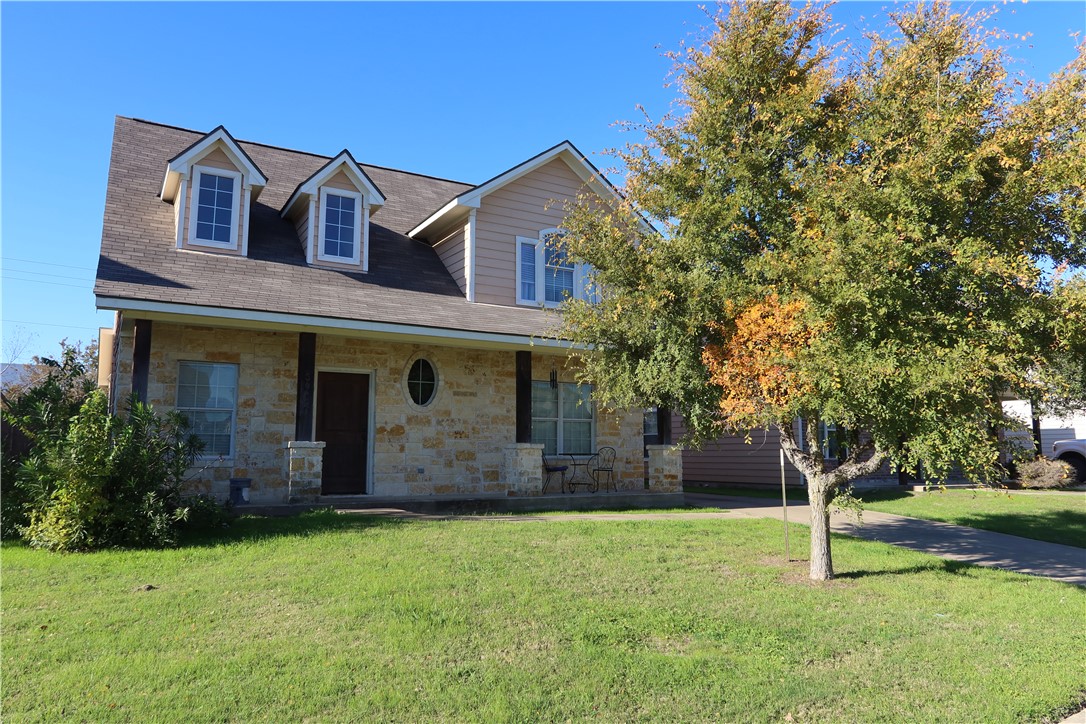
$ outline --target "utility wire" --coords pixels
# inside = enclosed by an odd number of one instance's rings
[[[76,285],[46,281],[34,279],[26,279],[15,277],[10,277],[6,276],[3,278],[13,281],[17,281],[41,284],[74,288],[88,290],[92,289],[92,287],[85,285]]]
[[[9,272],[22,274],[26,273],[41,276],[45,276],[66,279],[84,281],[88,278],[85,276],[78,277],[63,275],[40,272],[18,269],[9,269],[4,270]]]
[[[85,330],[98,329],[98,327],[90,327],[74,325],[68,325],[20,320],[3,319],[2,322],[10,324],[25,324],[37,326],[47,326],[56,327]]]
[[[34,260],[24,259],[9,257],[3,257],[3,261],[9,261],[30,263],[39,264],[85,270],[96,270],[90,267],[77,266]]]

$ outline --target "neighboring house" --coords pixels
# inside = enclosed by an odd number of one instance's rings
[[[1086,411],[1082,411],[1077,414],[1062,418],[1048,416],[1042,417],[1038,420],[1040,431],[1042,450],[1045,455],[1051,456],[1053,443],[1059,440],[1076,439],[1086,439]],[[1028,448],[1034,447],[1035,441],[1030,431],[1033,426],[1033,413],[1031,404],[1025,400],[1003,401],[1004,412],[1018,420],[1024,429],[1007,435],[1023,447]]]
[[[735,484],[745,486],[779,486],[781,482],[781,452],[780,433],[774,429],[750,431],[749,440],[741,435],[725,435],[698,448],[685,447],[682,451],[682,468],[685,483]],[[822,423],[816,432],[826,459],[833,460],[843,457],[845,453],[838,441],[836,426]],[[900,476],[885,463],[881,470],[872,475],[857,479],[852,483],[857,487],[880,487],[900,484]],[[789,486],[806,486],[806,481],[790,461],[784,458],[785,483]],[[793,425],[794,438],[802,443],[813,433],[810,427],[800,418]],[[677,440],[685,433],[685,427],[681,417],[676,414],[671,421]]]
[[[38,376],[44,376],[43,366],[35,364],[12,363],[0,366],[0,390],[6,391],[12,388],[25,386]]]
[[[95,295],[98,308],[116,310],[115,326],[102,334],[102,367],[116,408],[133,393],[159,408],[180,410],[190,419],[212,465],[198,474],[194,487],[225,497],[230,477],[251,477],[254,502],[309,501],[328,495],[418,496],[480,494],[539,495],[542,485],[540,451],[587,455],[604,446],[616,447],[618,488],[644,491],[643,410],[605,411],[591,403],[589,388],[576,386],[566,343],[548,336],[563,296],[590,294],[587,269],[569,262],[554,245],[563,221],[563,202],[589,190],[610,204],[616,192],[570,142],[561,143],[482,184],[474,185],[358,163],[347,150],[331,157],[235,140],[222,126],[207,134],[129,118],[116,119]],[[651,492],[680,491],[679,454],[660,444],[651,446],[648,487]]]

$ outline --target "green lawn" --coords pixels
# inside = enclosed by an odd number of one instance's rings
[[[3,721],[567,721],[786,721],[1044,721],[1086,702],[1084,589],[1045,580],[959,564],[877,543],[839,537],[833,543],[838,580],[818,586],[807,581],[805,562],[782,563],[780,522],[754,520],[594,521],[402,521],[322,512],[291,519],[245,519],[223,535],[171,551],[54,555],[10,544],[2,546]],[[804,550],[806,529],[795,527],[792,550]]]
[[[989,530],[1039,540],[1086,548],[1086,492],[1078,491],[1013,491],[936,489],[926,492],[887,491],[863,493],[864,507],[868,509]]]

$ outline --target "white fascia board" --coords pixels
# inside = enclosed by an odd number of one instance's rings
[[[178,187],[181,178],[187,175],[191,166],[209,152],[216,143],[221,143],[224,151],[236,168],[240,169],[254,188],[254,201],[267,184],[267,179],[240,148],[225,129],[221,127],[205,136],[183,153],[168,162],[166,173],[160,194],[163,201],[172,201]]]
[[[407,235],[410,238],[415,238],[428,230],[440,221],[446,218],[448,214],[458,209],[475,209],[479,208],[479,202],[471,203],[467,202],[463,199],[467,194],[463,194],[448,202],[440,209],[408,232]]]
[[[377,322],[274,312],[269,312],[129,299],[96,295],[96,308],[131,313],[138,313],[149,318],[165,319],[177,316],[182,323],[187,319],[199,324],[206,324],[213,320],[224,326],[239,328],[265,328],[302,331],[311,330],[334,334],[360,334],[377,339],[426,341],[451,346],[499,349],[523,349],[528,346],[543,351],[563,352],[586,347],[567,340],[533,336],[461,330],[382,322]]]
[[[250,179],[250,183],[255,186],[266,186],[267,180],[257,167],[250,162],[244,153],[225,129],[220,127],[200,140],[181,155],[175,158],[169,163],[169,167],[183,173],[187,170],[188,165],[199,159],[217,142],[221,142],[226,153],[231,159]]]
[[[528,174],[560,157],[583,182],[591,186],[596,192],[609,197],[617,202],[623,202],[622,197],[612,185],[596,171],[571,143],[564,141],[549,150],[458,196],[406,234],[412,238],[436,224],[459,207],[480,208],[483,197]],[[639,219],[639,224],[647,233],[653,229],[644,219]]]
[[[297,202],[307,196],[315,196],[318,192],[320,187],[330,179],[342,168],[365,199],[372,213],[385,204],[386,199],[380,191],[366,175],[360,171],[357,163],[348,152],[344,150],[315,173],[295,191],[284,206],[281,215],[284,219],[289,216]]]

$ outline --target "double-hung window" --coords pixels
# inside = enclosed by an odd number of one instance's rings
[[[844,460],[848,453],[845,443],[846,429],[838,427],[835,423],[829,422],[820,422],[819,429],[819,437],[824,458],[829,459]]]
[[[584,299],[594,302],[596,295],[595,289],[591,282],[591,269],[587,264],[574,263],[560,243],[565,232],[558,229],[548,229],[540,232],[538,238],[516,237],[517,303],[526,305],[556,307],[569,298]]]
[[[232,457],[234,450],[233,442],[235,425],[238,368],[235,364],[200,362],[179,362],[179,369],[176,408],[189,420],[191,432],[204,442],[203,455],[216,456]]]
[[[196,166],[194,170],[193,186],[195,191],[189,225],[189,242],[193,244],[234,249],[238,248],[238,229],[240,204],[242,189],[242,174],[224,169]]]
[[[553,389],[549,382],[532,382],[532,443],[543,443],[545,453],[588,454],[595,452],[594,438],[595,428],[595,408],[591,399],[592,386],[572,383],[560,383]]]
[[[362,194],[344,189],[326,187],[321,189],[321,212],[320,235],[318,246],[318,260],[358,264],[360,259],[362,216]]]

